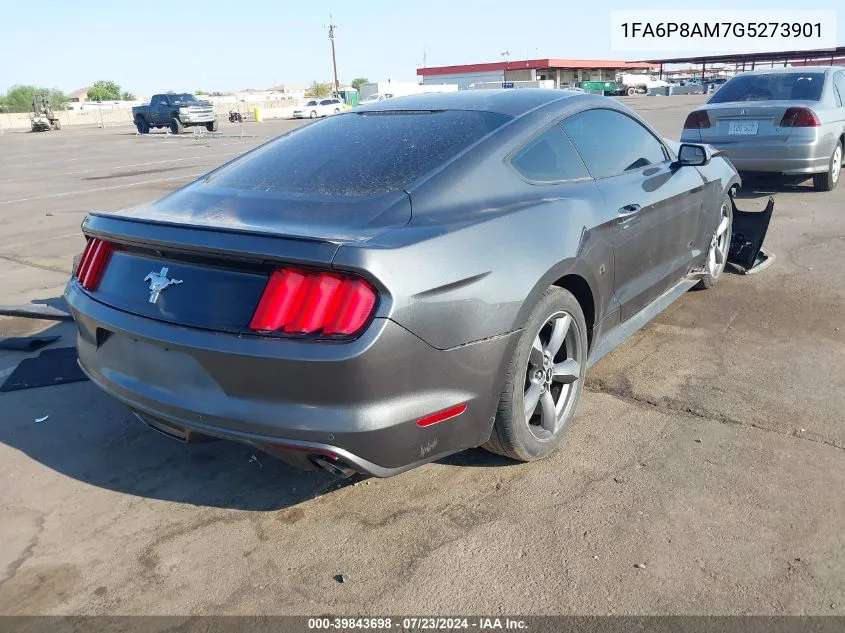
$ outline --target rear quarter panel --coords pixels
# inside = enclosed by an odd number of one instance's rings
[[[612,293],[612,253],[600,227],[592,225],[602,213],[603,203],[593,181],[562,186],[553,193],[547,191],[531,200],[513,201],[505,206],[479,211],[492,217],[453,224],[403,229],[384,237],[381,247],[342,245],[332,264],[341,268],[366,270],[380,281],[391,296],[391,310],[387,316],[438,349],[446,349],[521,329],[541,293],[566,274],[580,274],[594,291],[594,312],[600,314],[605,308],[602,304]]]

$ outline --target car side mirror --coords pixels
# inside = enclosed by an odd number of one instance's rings
[[[677,166],[704,166],[710,162],[710,157],[704,146],[689,144],[681,144],[679,150],[678,155]]]

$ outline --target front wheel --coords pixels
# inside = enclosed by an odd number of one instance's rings
[[[216,118],[214,121],[207,124],[206,125],[206,129],[210,132],[217,132],[219,128],[218,120]]]
[[[712,237],[705,266],[705,273],[696,286],[697,289],[708,289],[714,286],[723,273],[727,260],[731,238],[732,216],[733,207],[730,195],[725,195],[720,207],[719,221]]]
[[[313,109],[310,113],[309,118],[313,119],[316,118],[317,114],[315,110],[314,112]]]
[[[184,131],[184,127],[182,123],[177,118],[173,118],[169,126],[169,130],[172,134],[176,135],[180,134]]]
[[[841,141],[835,148],[830,160],[828,171],[822,174],[817,174],[813,176],[813,182],[815,190],[824,191],[831,191],[837,186],[842,168],[843,152],[843,146]]]
[[[551,287],[546,290],[533,310],[519,338],[513,357],[508,365],[504,390],[501,397],[491,437],[483,447],[488,450],[521,461],[533,461],[547,456],[558,446],[572,421],[581,393],[586,373],[588,347],[586,323],[581,306],[571,293],[559,287]]]

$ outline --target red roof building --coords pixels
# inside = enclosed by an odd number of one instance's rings
[[[631,62],[615,60],[546,59],[519,60],[435,67],[423,67],[417,69],[417,74],[422,77],[423,82],[432,84],[457,83],[460,89],[465,89],[472,83],[518,81],[554,80],[556,88],[571,86],[580,81],[607,81],[614,80],[619,72],[646,72],[656,69],[655,65],[644,62]]]

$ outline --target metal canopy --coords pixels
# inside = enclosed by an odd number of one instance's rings
[[[661,64],[737,64],[759,62],[770,62],[796,60],[832,60],[839,56],[845,55],[845,45],[830,49],[799,50],[755,53],[738,53],[730,54],[643,60],[637,60],[638,63]]]

